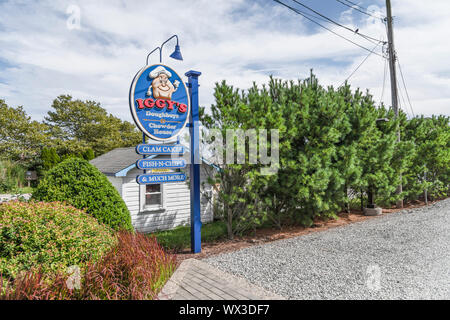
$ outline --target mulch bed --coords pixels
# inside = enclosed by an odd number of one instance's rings
[[[315,232],[317,232],[357,222],[376,218],[380,216],[366,216],[360,211],[352,211],[349,213],[338,213],[338,219],[332,219],[325,221],[319,218],[314,222],[313,226],[308,228],[301,226],[284,227],[282,230],[273,228],[257,229],[255,233],[251,235],[236,237],[232,240],[223,240],[212,243],[202,243],[202,252],[198,254],[191,253],[190,248],[176,254],[178,264],[183,260],[191,258],[202,259],[219,254],[230,252],[249,247],[278,240],[291,238]],[[394,206],[390,208],[383,208],[383,214],[388,214],[407,209],[411,209],[421,207],[426,204],[421,201],[417,201],[405,204],[404,209],[398,209]],[[429,201],[428,205],[435,203]]]

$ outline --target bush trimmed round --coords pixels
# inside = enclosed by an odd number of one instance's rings
[[[105,224],[116,230],[125,229],[123,230],[133,231],[130,215],[125,203],[117,191],[104,174],[103,174],[95,167],[85,160],[78,158],[69,158],[48,171],[44,178],[39,184],[33,195],[33,199],[47,202],[58,201],[65,202],[79,209],[85,210],[100,222]]]
[[[112,229],[107,226],[101,224],[94,218],[79,209],[58,202],[48,203],[32,201],[28,202],[12,201],[0,205],[0,274],[5,277],[15,278],[21,271],[36,270],[40,269],[44,274],[50,271],[66,272],[68,267],[76,265],[81,269],[88,262],[97,260],[114,246],[116,242],[116,238]]]

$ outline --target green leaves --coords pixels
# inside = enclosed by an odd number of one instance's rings
[[[393,111],[382,106],[377,107],[371,95],[358,90],[351,92],[349,84],[337,89],[322,87],[312,73],[309,79],[296,82],[270,78],[268,85],[260,87],[254,85],[246,91],[241,91],[230,86],[224,81],[216,84],[215,92],[216,104],[212,106],[211,115],[202,113],[202,122],[208,130],[218,129],[224,138],[227,129],[279,129],[280,169],[276,175],[264,176],[260,174],[261,164],[217,164],[222,168],[215,181],[219,184],[217,202],[224,219],[228,222],[229,236],[266,224],[280,227],[284,224],[301,223],[309,226],[316,216],[333,217],[339,210],[346,209],[358,194],[365,196],[369,190],[373,191],[379,204],[389,204],[398,197],[395,192],[403,173],[405,194],[415,193],[427,186],[438,194],[448,190],[449,183],[450,139],[448,125],[448,118],[440,117],[425,122],[417,119],[407,120],[404,112],[396,119]],[[426,167],[429,171],[428,180],[420,181]],[[399,126],[402,131],[402,141],[397,143],[397,133]],[[388,122],[378,121],[387,117]]]
[[[75,156],[89,160],[97,156],[119,147],[128,147],[138,145],[143,137],[132,123],[120,119],[108,113],[98,102],[90,101],[73,100],[71,96],[62,95],[55,99],[51,106],[53,110],[49,111],[43,123],[31,120],[22,107],[13,108],[8,106],[4,101],[0,99],[0,159],[6,159],[22,165],[26,168],[36,170],[41,174],[51,168],[62,160]]]
[[[40,183],[33,194],[33,198],[40,201],[45,201],[49,202],[56,201],[66,202],[79,209],[85,210],[100,222],[108,225],[115,230],[124,229],[132,231],[131,219],[126,205],[117,191],[104,175],[96,168],[84,160],[77,158],[71,158],[62,162],[48,172],[44,178]]]
[[[47,138],[46,134],[44,133],[47,128],[45,125],[31,119],[26,113],[22,107],[13,108],[8,106],[4,101],[0,99],[0,159],[8,159],[29,166],[40,153],[40,148],[45,142]]]
[[[74,154],[86,152],[90,147],[95,155],[100,155],[115,148],[133,146],[139,143],[142,138],[142,136],[131,122],[121,120],[108,113],[98,102],[90,101],[73,100],[71,96],[66,95],[62,95],[53,101],[52,107],[55,111],[49,111],[47,117],[45,117],[45,123],[49,128],[50,135],[58,140],[57,147],[60,153],[66,153]],[[66,141],[74,141],[85,146],[80,150],[76,150]],[[67,152],[64,148],[68,148]]]
[[[81,211],[71,206],[67,206],[60,203],[24,202],[10,202],[0,205],[0,273],[5,277],[15,277],[21,272],[32,269],[36,270],[40,267],[42,272],[56,271],[64,273],[69,266],[76,265],[81,267],[87,263],[96,261],[115,244],[115,237],[109,228],[101,225],[93,218]]]
[[[450,117],[442,116],[435,116],[428,118],[421,116],[410,120],[404,123],[402,127],[402,139],[409,141],[409,145],[404,148],[411,148],[410,155],[406,164],[404,179],[404,191],[408,199],[415,200],[427,190],[428,196],[432,199],[438,198],[448,194],[450,182],[450,130],[449,123]]]

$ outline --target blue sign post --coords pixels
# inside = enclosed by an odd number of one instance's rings
[[[199,116],[198,77],[202,74],[199,72],[191,70],[185,74],[188,78],[188,84],[191,103],[190,125],[191,147],[190,181],[190,186],[191,192],[190,196],[191,206],[191,249],[193,253],[197,253],[201,252],[201,229],[202,225],[200,211],[200,163],[201,165],[199,142]]]

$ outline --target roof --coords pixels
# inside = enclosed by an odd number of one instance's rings
[[[126,176],[127,172],[136,167],[136,160],[142,159],[142,155],[136,154],[136,147],[128,147],[126,148],[117,148],[106,153],[90,161],[90,163],[99,169],[103,173],[106,175],[120,177]],[[202,161],[206,164],[213,167],[218,171],[218,167],[213,164],[202,157]],[[146,158],[149,159],[159,156],[157,155],[151,155]],[[186,147],[188,153],[190,148]]]
[[[135,147],[128,147],[126,148],[117,148],[106,153],[90,161],[90,163],[99,169],[103,173],[107,175],[115,175],[119,172],[127,168],[132,164],[134,165],[138,159],[143,157],[135,152]]]

